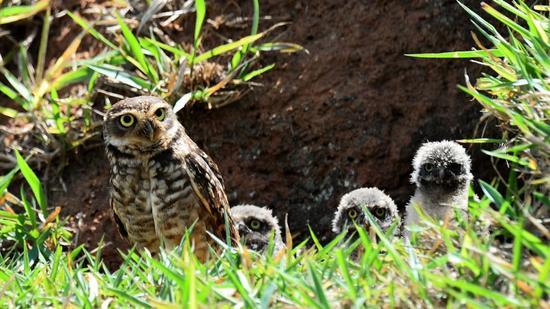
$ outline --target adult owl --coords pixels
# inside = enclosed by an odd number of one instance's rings
[[[190,229],[190,240],[196,256],[203,262],[208,258],[209,247],[213,242],[207,231],[222,240],[226,240],[226,222],[229,222],[229,232],[234,245],[238,240],[238,233],[232,221],[221,175],[216,165],[189,137],[169,104],[159,98],[150,96],[141,96],[123,100],[117,103],[106,113],[104,121],[104,136],[107,156],[110,164],[110,203],[116,221],[121,231],[139,249],[146,248],[154,254],[158,253],[160,245],[170,249],[179,244],[186,231]]]

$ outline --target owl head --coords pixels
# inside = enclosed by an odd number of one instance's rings
[[[471,160],[462,146],[452,141],[441,141],[439,142],[429,142],[425,143],[419,148],[413,161],[413,166],[414,170],[411,176],[411,182],[415,184],[421,190],[430,193],[453,193],[458,189],[467,186],[473,177],[470,171],[471,167]]]
[[[244,245],[250,249],[259,252],[264,252],[267,250],[271,234],[274,233],[273,237],[275,246],[278,247],[282,246],[282,242],[281,233],[277,218],[272,215],[272,211],[268,209],[252,205],[239,205],[231,208],[231,215],[237,227],[240,238]]]
[[[372,188],[360,188],[345,194],[341,199],[332,223],[332,230],[337,234],[349,229],[355,230],[354,224],[361,226],[367,230],[371,227],[364,209],[365,207],[369,211],[384,232],[395,222],[400,222],[400,218],[394,201],[382,191],[374,187]]]
[[[120,150],[130,150],[144,152],[161,148],[168,145],[182,128],[177,119],[177,117],[169,104],[159,98],[151,96],[140,96],[138,97],[130,98],[120,101],[113,105],[111,109],[106,112],[104,119],[104,137],[107,145],[116,147]]]

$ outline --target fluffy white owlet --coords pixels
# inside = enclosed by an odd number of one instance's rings
[[[406,228],[412,226],[419,225],[421,220],[415,208],[418,207],[427,215],[437,220],[444,220],[450,215],[449,219],[454,218],[454,210],[457,209],[466,214],[468,203],[468,191],[469,185],[473,177],[471,173],[471,160],[464,148],[460,145],[452,141],[441,141],[439,142],[431,142],[425,143],[419,148],[413,161],[413,166],[414,170],[411,176],[411,182],[416,185],[415,193],[409,202],[406,208],[406,218],[405,222]],[[404,234],[409,235],[407,229]]]
[[[282,241],[280,227],[277,218],[272,215],[272,210],[252,205],[239,205],[231,208],[231,214],[239,233],[241,241],[246,247],[260,253],[265,254],[268,248],[270,237],[273,237],[274,248],[273,249],[273,254],[276,255],[285,246]]]
[[[371,188],[362,188],[354,190],[344,195],[341,199],[332,223],[332,231],[338,234],[346,230],[355,230],[354,223],[362,227],[368,232],[370,229],[370,224],[363,207],[367,208],[384,233],[393,223],[397,222],[397,227],[400,223],[400,217],[396,206],[392,198],[387,195],[382,191],[377,188],[373,187]]]

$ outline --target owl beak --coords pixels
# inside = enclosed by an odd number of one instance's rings
[[[436,169],[435,175],[437,175],[436,178],[435,182],[438,184],[442,184],[443,181],[445,177],[445,169],[443,167]]]
[[[237,226],[238,232],[242,235],[244,235],[251,232],[249,228],[244,224],[240,223],[238,223]]]
[[[152,125],[151,121],[145,121],[143,124],[141,131],[144,137],[148,138],[151,141],[153,141],[155,136],[155,132],[153,124]]]

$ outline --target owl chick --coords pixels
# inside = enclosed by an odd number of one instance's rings
[[[236,225],[243,244],[248,248],[263,254],[267,252],[270,237],[273,237],[274,246],[273,253],[275,255],[286,246],[282,242],[280,227],[277,218],[273,216],[271,210],[252,205],[239,205],[231,208],[231,215]],[[273,232],[274,236],[270,236]]]
[[[396,221],[398,226],[400,223],[400,217],[398,213],[397,208],[392,198],[387,195],[382,191],[377,188],[373,187],[371,188],[362,188],[354,190],[344,195],[341,199],[332,223],[332,231],[338,234],[349,229],[355,230],[354,223],[365,228],[368,232],[370,229],[370,224],[368,218],[363,209],[366,207],[372,215],[384,233]]]
[[[411,227],[420,223],[420,218],[415,207],[421,208],[425,214],[437,220],[444,220],[448,217],[454,215],[454,209],[459,209],[466,213],[468,202],[468,191],[469,185],[473,177],[470,171],[471,167],[471,160],[462,146],[452,141],[441,141],[439,142],[430,142],[423,144],[417,152],[413,162],[413,166],[414,170],[411,176],[411,182],[416,185],[416,191],[407,206],[406,213],[406,227]],[[405,235],[410,235],[407,231]]]
[[[229,208],[221,175],[215,163],[189,138],[169,104],[157,97],[143,96],[123,100],[117,103],[106,113],[104,121],[104,136],[108,160],[110,164],[110,203],[114,213],[115,220],[121,230],[138,249],[146,248],[154,254],[158,253],[161,243],[169,250],[179,244],[187,229],[192,228],[190,239],[197,257],[202,261],[207,260],[209,244],[213,242],[207,231],[221,239],[225,239],[225,214],[227,213],[231,237],[234,242],[238,241],[238,234],[229,214]]]

